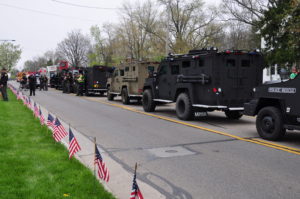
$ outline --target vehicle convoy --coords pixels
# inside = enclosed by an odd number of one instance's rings
[[[170,55],[161,62],[157,73],[154,73],[152,77],[146,79],[143,89],[143,107],[146,112],[153,112],[158,103],[169,103],[176,102],[176,113],[179,119],[186,120],[193,119],[195,113],[201,115],[205,114],[209,111],[219,110],[224,111],[227,117],[231,119],[239,119],[242,115],[244,108],[244,103],[249,102],[253,97],[253,88],[262,83],[263,58],[260,53],[256,51],[250,52],[246,51],[228,50],[220,52],[215,48],[208,48],[210,49],[192,50],[187,54],[179,55]]]
[[[300,104],[298,100],[300,99],[300,74],[294,79],[290,80],[272,84],[266,84],[255,88],[255,92],[254,99],[249,102],[245,104],[245,108],[244,113],[247,115],[253,116],[257,115],[256,120],[256,126],[258,134],[263,138],[269,140],[278,140],[284,136],[287,130],[300,130]]]
[[[108,78],[107,87],[108,90],[107,95],[108,100],[113,100],[115,96],[121,96],[123,104],[129,104],[131,99],[142,100],[143,86],[146,78],[148,77],[149,73],[152,73],[158,69],[159,62],[138,61],[127,61],[127,62],[120,64],[114,71],[111,77]]]
[[[94,94],[98,93],[101,95],[103,95],[107,90],[106,83],[107,85],[107,79],[113,71],[113,68],[111,67],[98,65],[94,65],[94,66],[86,68],[84,72],[85,74],[86,83],[85,90],[86,95]]]

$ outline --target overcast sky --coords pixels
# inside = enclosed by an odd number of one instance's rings
[[[136,2],[136,0],[0,0],[0,40],[7,39],[17,40],[13,43],[21,45],[22,53],[21,59],[17,65],[17,68],[22,68],[25,61],[36,56],[43,55],[48,50],[54,50],[59,42],[66,38],[67,33],[75,29],[80,29],[85,34],[89,34],[89,30],[92,25],[98,25],[100,26],[105,23],[118,23],[119,9],[124,2]],[[219,0],[206,0],[206,2],[211,3],[217,2]],[[84,6],[80,7],[64,4],[69,3]],[[98,7],[96,8],[88,8],[90,7]]]

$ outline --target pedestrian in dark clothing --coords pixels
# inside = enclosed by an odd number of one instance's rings
[[[40,90],[39,88],[40,92],[42,90],[44,90],[44,78],[42,74],[39,78],[40,84]]]
[[[8,101],[7,92],[7,86],[8,76],[7,72],[5,68],[3,68],[1,72],[0,85],[0,86],[2,97],[4,101]]]
[[[67,80],[67,74],[64,74],[62,78],[62,92],[64,93],[68,92],[66,91],[67,89],[66,90]]]
[[[34,74],[31,74],[28,78],[29,83],[30,95],[31,97],[32,95],[35,96],[36,82],[36,78]]]
[[[27,79],[26,74],[23,74],[23,76],[21,82],[21,89],[26,89]]]
[[[68,95],[71,91],[71,86],[73,82],[73,80],[72,73],[68,73],[67,75],[66,82],[66,86],[65,84],[66,88],[66,93],[68,93]]]
[[[44,76],[44,90],[47,91],[48,91],[48,78],[45,74]]]

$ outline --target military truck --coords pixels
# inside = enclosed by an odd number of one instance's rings
[[[298,100],[300,99],[300,75],[297,75],[295,79],[287,80],[280,82],[281,83],[267,84],[263,85],[256,88],[255,89],[254,99],[249,102],[245,104],[245,108],[244,113],[246,115],[253,116],[257,115],[256,120],[256,128],[259,135],[263,138],[269,140],[278,140],[282,138],[285,134],[287,129],[290,130],[300,130],[300,104]]]
[[[157,68],[160,62],[137,61],[127,61],[127,62],[120,64],[115,70],[112,75],[108,80],[107,85],[108,90],[107,95],[108,100],[113,100],[115,96],[121,96],[123,104],[129,104],[131,99],[142,100],[143,86],[146,78],[148,77],[149,73],[153,73]]]
[[[86,68],[85,73],[86,84],[85,88],[86,92],[85,90],[86,95],[95,94],[99,93],[97,94],[103,95],[107,90],[107,78],[108,78],[110,73],[112,73],[113,69],[114,68],[106,66],[98,65],[94,65],[94,66]]]
[[[249,102],[253,97],[253,88],[262,83],[262,72],[264,63],[262,55],[257,51],[252,52],[237,50],[228,50],[220,52],[215,48],[206,48],[208,49],[192,50],[188,54],[178,55],[169,55],[161,62],[157,72],[151,77],[146,80],[143,89],[143,107],[146,112],[153,112],[158,103],[169,103],[176,102],[176,113],[179,119],[186,120],[194,119],[195,114],[202,115],[206,115],[208,111],[220,110],[225,112],[226,116],[231,119],[238,119],[242,116],[243,106],[245,102]]]

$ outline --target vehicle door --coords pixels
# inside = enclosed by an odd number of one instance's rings
[[[225,55],[223,60],[221,62],[222,67],[220,69],[221,72],[223,69],[225,75],[220,77],[224,80],[221,81],[222,85],[223,92],[226,98],[236,100],[238,97],[238,92],[237,94],[238,86],[238,61],[236,56],[229,54],[231,55]]]
[[[118,69],[114,70],[114,71],[111,78],[111,83],[110,88],[111,86],[111,92],[116,92],[118,87],[119,79],[119,69]]]
[[[167,62],[162,62],[158,70],[157,77],[157,81],[156,88],[155,88],[158,95],[157,95],[159,99],[169,99],[170,97],[170,92],[171,94],[170,87],[170,80],[169,82],[170,74],[170,70],[169,63]]]
[[[175,97],[176,92],[177,78],[178,75],[181,74],[181,70],[180,63],[178,62],[173,62],[169,64],[170,70],[169,68],[170,72],[170,77],[168,78],[169,90],[170,90],[169,97],[174,99]]]
[[[283,99],[284,99],[288,115],[290,115],[290,121],[291,121],[296,125],[300,125],[300,105],[299,101],[300,97],[300,74],[299,74],[293,79],[291,79],[283,83],[284,86],[277,86],[286,88],[283,94],[281,94]]]

